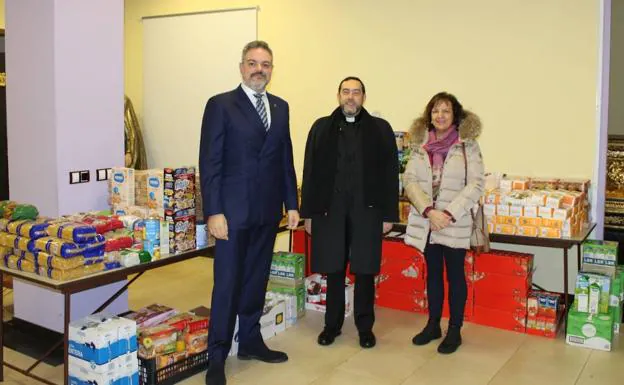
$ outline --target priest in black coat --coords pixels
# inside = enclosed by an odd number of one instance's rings
[[[306,145],[302,189],[301,217],[306,218],[306,229],[312,236],[311,269],[315,272],[327,274],[327,305],[324,330],[318,337],[319,345],[330,345],[341,334],[345,306],[344,283],[347,265],[356,277],[354,299],[355,322],[359,332],[360,346],[367,348],[375,346],[376,340],[372,330],[374,322],[374,278],[380,269],[382,236],[392,228],[392,223],[398,221],[399,171],[397,147],[393,131],[389,123],[383,119],[371,116],[363,107],[366,97],[365,85],[358,77],[347,77],[339,84],[338,95],[339,107],[329,116],[318,119],[313,125],[309,133]]]

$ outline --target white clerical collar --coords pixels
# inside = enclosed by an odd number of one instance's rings
[[[350,123],[354,123],[356,119],[356,117],[354,116],[345,116],[346,122]]]

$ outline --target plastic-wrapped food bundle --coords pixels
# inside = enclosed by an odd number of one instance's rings
[[[105,237],[101,234],[97,234],[95,238],[91,239],[89,242],[82,244],[76,244],[83,249],[83,256],[87,258],[99,257],[103,257],[105,251],[106,241]]]
[[[13,234],[6,233],[2,232],[0,235],[0,246],[4,246],[6,247],[13,248],[26,251],[30,251],[29,246],[30,238],[23,237]]]
[[[35,265],[33,262],[15,255],[8,255],[4,257],[4,265],[10,269],[17,270],[30,273],[35,273],[36,271]]]
[[[123,249],[132,247],[134,240],[128,231],[124,230],[118,230],[116,231],[105,234],[106,242],[105,251],[107,252],[118,251]]]
[[[38,274],[42,276],[61,281],[70,280],[79,278],[102,271],[105,269],[104,263],[96,263],[92,264],[83,266],[72,269],[65,270],[61,270],[52,268],[48,268],[40,266],[38,269]]]
[[[66,270],[75,268],[89,264],[98,263],[103,261],[103,258],[86,258],[82,256],[78,256],[70,258],[64,258],[51,255],[44,252],[36,252],[34,253],[15,250],[15,255],[26,259],[33,262],[36,266],[41,267],[52,268],[62,270]]]
[[[9,247],[4,246],[0,246],[0,258],[3,258],[8,255],[12,254],[14,249]]]
[[[20,204],[14,201],[5,200],[7,201],[0,201],[0,217],[12,220],[29,219],[33,220],[36,219],[39,213],[36,207],[32,205],[24,204]]]
[[[90,225],[68,222],[64,223],[53,223],[48,226],[46,230],[48,236],[58,238],[77,243],[85,243],[90,241],[96,237],[97,233],[95,227]]]
[[[49,225],[49,221],[45,219],[38,219],[36,220],[23,220],[7,221],[6,224],[0,222],[0,228],[4,228],[6,232],[28,238],[35,239],[47,236],[46,230]]]
[[[84,246],[58,238],[49,237],[45,237],[34,240],[30,240],[28,244],[27,251],[34,252],[42,251],[53,255],[65,258],[69,258],[81,255],[84,251]],[[20,247],[15,247],[21,250],[24,250]]]

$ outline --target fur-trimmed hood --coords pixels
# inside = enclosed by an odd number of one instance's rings
[[[464,109],[465,117],[461,122],[458,129],[460,140],[464,141],[467,140],[476,140],[480,135],[482,131],[482,127],[480,119],[477,115]],[[428,130],[425,123],[425,116],[418,117],[420,118],[415,119],[409,131],[412,145],[419,146],[423,145],[426,142]]]

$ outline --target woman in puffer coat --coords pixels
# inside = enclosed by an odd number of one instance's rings
[[[460,333],[463,322],[467,291],[464,269],[464,258],[469,247],[473,220],[470,210],[475,210],[483,191],[484,181],[484,168],[480,148],[476,140],[481,132],[481,124],[477,115],[464,110],[454,95],[442,92],[435,95],[426,106],[423,116],[415,120],[411,128],[412,152],[403,177],[404,190],[412,205],[405,238],[406,243],[424,252],[427,266],[427,289],[429,316],[428,325],[411,341],[416,345],[424,345],[442,336],[440,322],[444,298],[443,267],[445,263],[449,290],[450,319],[446,336],[438,348],[438,353],[449,354],[455,352],[462,342]]]

